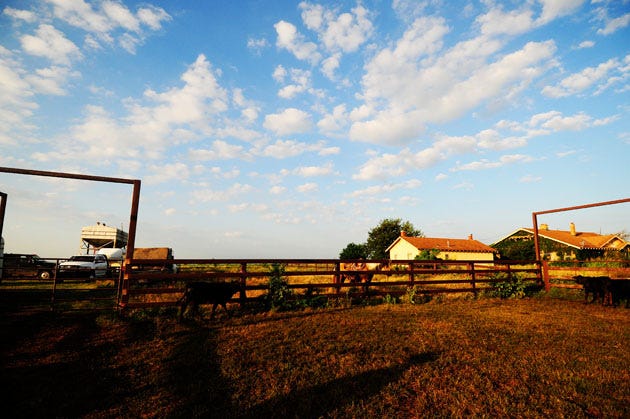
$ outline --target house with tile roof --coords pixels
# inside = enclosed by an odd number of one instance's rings
[[[390,260],[412,260],[424,251],[435,252],[437,258],[442,260],[473,261],[493,261],[497,251],[491,247],[473,239],[472,234],[466,239],[440,238],[415,237],[407,236],[405,232],[401,232],[401,234],[386,250],[390,256]]]
[[[553,261],[562,260],[582,259],[602,256],[608,252],[614,251],[627,254],[630,249],[630,244],[616,234],[610,234],[604,235],[592,232],[578,232],[574,223],[570,223],[569,230],[553,230],[546,224],[541,224],[538,230],[540,245],[541,258]],[[490,246],[497,248],[517,242],[531,242],[533,247],[534,233],[534,228],[520,228]]]

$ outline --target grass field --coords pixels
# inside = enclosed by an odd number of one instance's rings
[[[597,417],[630,418],[630,309],[585,305],[574,294],[572,299],[545,296],[516,300],[457,298],[435,298],[427,304],[388,304],[278,313],[249,314],[232,307],[236,315],[229,319],[221,312],[214,321],[177,323],[173,310],[140,311],[120,320],[113,313],[25,311],[2,310],[0,335],[5,406],[4,417],[345,417]]]

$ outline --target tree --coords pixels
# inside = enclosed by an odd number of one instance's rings
[[[385,259],[389,257],[386,250],[401,234],[403,230],[408,236],[417,237],[423,237],[424,235],[421,230],[417,230],[408,220],[404,222],[399,218],[395,219],[384,219],[375,227],[369,232],[367,241],[365,245],[368,259]]]
[[[367,250],[365,244],[349,243],[341,252],[338,258],[344,260],[353,259],[363,259],[367,258]]]

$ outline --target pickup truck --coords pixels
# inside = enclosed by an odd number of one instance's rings
[[[58,276],[65,278],[102,278],[107,277],[109,268],[107,257],[102,254],[94,254],[92,255],[78,255],[72,256],[67,261],[60,263],[59,267]]]
[[[3,263],[0,266],[0,276],[4,278],[11,278],[36,277],[43,280],[47,280],[52,279],[56,268],[56,262],[52,262],[42,259],[37,254],[0,254]]]

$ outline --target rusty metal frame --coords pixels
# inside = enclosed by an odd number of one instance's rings
[[[6,204],[8,195],[4,192],[0,192],[0,237],[2,237],[5,213],[6,209]]]
[[[630,198],[626,198],[617,200],[600,202],[589,204],[575,206],[542,211],[534,212],[533,211],[532,216],[534,235],[535,253],[536,261],[540,263],[541,261],[540,250],[539,235],[537,217],[538,215],[561,212],[590,208],[595,207],[611,205],[630,202]]]
[[[141,183],[140,179],[131,179],[68,173],[14,168],[4,167],[0,167],[0,173],[7,173],[36,176],[84,180],[90,181],[111,183],[128,184],[133,185],[127,246],[125,261],[123,268],[124,272],[121,291],[121,299],[118,304],[124,308],[128,300],[129,276],[125,269],[131,262],[135,248],[135,240],[137,224],[139,204]],[[6,193],[0,193],[1,200],[0,205],[0,233],[1,233],[4,221],[4,208],[6,205]]]

